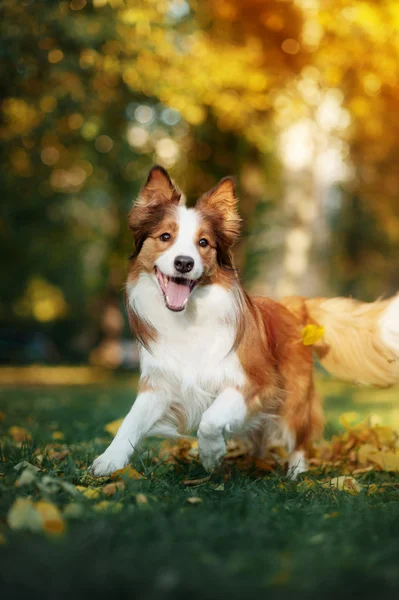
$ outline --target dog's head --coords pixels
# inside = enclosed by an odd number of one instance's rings
[[[194,289],[204,285],[216,282],[226,282],[234,275],[231,248],[239,237],[241,220],[238,214],[234,182],[231,178],[224,178],[212,189],[201,197],[194,208],[187,208],[181,204],[181,194],[172,182],[167,172],[162,167],[156,166],[151,169],[147,181],[129,215],[129,225],[135,237],[134,263],[132,267],[133,276],[143,272],[149,273],[158,285],[168,309],[177,312],[184,310]]]

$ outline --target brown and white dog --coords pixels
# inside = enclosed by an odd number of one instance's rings
[[[362,383],[384,386],[399,382],[399,297],[367,304],[344,298],[322,299],[287,298],[280,303],[261,297],[249,297],[241,287],[233,262],[231,250],[241,231],[233,179],[226,178],[198,200],[194,209],[180,204],[181,195],[163,168],[156,166],[150,172],[147,182],[128,218],[136,243],[127,282],[128,313],[132,329],[140,343],[141,373],[138,397],[109,447],[92,464],[93,475],[102,476],[124,467],[143,438],[150,435],[177,436],[198,429],[199,456],[205,469],[212,472],[226,452],[225,438],[228,434],[247,435],[252,441],[256,453],[261,456],[269,445],[285,445],[290,455],[289,474],[293,477],[306,470],[306,450],[312,439],[322,434],[323,418],[321,403],[314,387],[312,348],[302,343],[301,332],[305,324],[313,323],[325,326],[325,336],[314,348],[322,364],[332,373],[342,378]]]

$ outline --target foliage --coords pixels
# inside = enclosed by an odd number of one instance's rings
[[[98,335],[101,297],[117,297],[124,278],[131,243],[125,216],[151,164],[156,161],[169,168],[192,200],[226,173],[237,174],[247,230],[237,254],[247,282],[263,271],[262,261],[277,240],[267,236],[268,229],[285,221],[281,211],[284,177],[278,141],[290,126],[305,119],[334,139],[352,173],[332,217],[325,209],[335,236],[332,253],[334,283],[342,278],[342,291],[357,291],[365,298],[398,288],[394,257],[399,245],[398,180],[396,160],[399,135],[397,83],[398,46],[397,42],[398,12],[395,0],[351,2],[343,0],[322,2],[266,0],[189,1],[179,0],[75,0],[58,2],[5,0],[2,5],[1,40],[2,121],[1,125],[3,198],[0,224],[2,232],[1,253],[8,260],[4,271],[0,315],[6,321],[43,323],[42,328],[63,321],[62,336],[84,327],[87,338]],[[347,216],[352,197],[358,198],[359,210],[369,215],[370,235],[361,251],[348,256],[348,242],[361,234],[360,222]],[[361,268],[365,261],[380,275],[376,283]]]

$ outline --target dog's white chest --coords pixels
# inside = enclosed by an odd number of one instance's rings
[[[166,308],[156,285],[148,278],[143,278],[129,292],[129,298],[139,316],[151,324],[157,332],[157,341],[151,344],[151,351],[141,348],[141,366],[142,376],[148,378],[152,386],[161,388],[171,395],[174,402],[180,404],[192,414],[193,427],[202,412],[209,406],[217,395],[227,387],[242,387],[245,383],[245,375],[238,357],[233,349],[236,333],[236,324],[234,316],[234,299],[230,291],[215,285],[195,291],[184,313],[173,313]]]

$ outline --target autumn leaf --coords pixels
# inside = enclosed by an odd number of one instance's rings
[[[328,488],[333,488],[341,491],[345,491],[354,495],[359,494],[363,488],[357,481],[354,477],[347,476],[343,475],[343,476],[336,477],[327,482],[323,484],[323,487]]]
[[[59,509],[52,503],[45,501],[32,502],[30,498],[17,498],[14,502],[9,511],[7,517],[7,522],[10,528],[15,530],[26,529],[36,533],[42,531],[54,535],[59,535],[63,533],[65,528],[65,523]]]
[[[123,421],[123,418],[121,418],[108,423],[104,428],[104,430],[109,433],[113,436],[115,436],[119,428]]]
[[[65,529],[65,522],[58,508],[53,504],[49,502],[45,501],[39,501],[34,504],[34,508],[40,515],[42,519],[43,523],[43,528],[45,532],[56,535],[59,535],[63,533]]]
[[[136,495],[136,501],[138,505],[147,505],[148,503],[148,499],[146,495],[141,493],[137,494]]]
[[[369,460],[381,467],[383,470],[393,472],[399,472],[399,454],[391,452],[385,452],[387,453],[380,452],[369,455]]]
[[[315,344],[318,341],[324,336],[324,326],[319,326],[312,324],[308,324],[303,328],[302,333],[302,340],[304,345],[307,346]]]
[[[27,431],[27,430],[21,427],[17,426],[12,426],[8,431],[9,434],[15,442],[21,443],[26,440],[29,441],[32,439],[30,434]]]
[[[63,440],[64,438],[64,434],[60,431],[54,431],[52,434],[52,438],[55,440]]]
[[[77,484],[76,489],[80,492],[86,497],[90,499],[97,498],[101,493],[101,488],[87,487],[86,487],[78,485]]]
[[[139,479],[143,478],[143,475],[141,474],[129,465],[124,468],[116,471],[111,475],[111,479],[116,479],[122,476],[126,476],[130,479]]]
[[[107,500],[104,500],[92,506],[94,507],[92,508],[98,512],[103,512],[108,510],[111,512],[118,512],[123,508],[123,504],[120,502],[111,502]]]
[[[111,496],[115,494],[118,490],[122,490],[126,487],[122,481],[118,481],[116,482],[110,483],[106,485],[102,488],[102,493],[106,495],[107,496]]]
[[[187,498],[187,503],[192,504],[199,504],[203,502],[203,499],[199,497],[192,496],[192,497]]]

